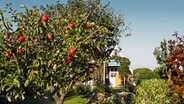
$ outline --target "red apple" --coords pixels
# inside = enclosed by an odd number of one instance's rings
[[[36,43],[38,43],[40,41],[39,38],[34,38],[33,42],[34,41]]]
[[[26,37],[23,35],[18,38],[18,42],[22,43],[23,42],[24,42]]]
[[[68,63],[72,63],[73,61],[72,57],[67,57],[67,61]]]
[[[10,59],[13,55],[11,51],[7,51],[4,53],[4,57],[7,59]]]
[[[87,23],[85,26],[86,31],[87,30],[91,28],[90,24]]]
[[[49,18],[47,14],[43,14],[41,17],[41,21],[43,22],[47,22]]]
[[[10,41],[10,34],[11,36],[10,32],[6,32],[4,38],[7,42]]]
[[[6,39],[10,37],[10,32],[6,32],[6,34],[5,35]]]
[[[184,93],[184,85],[181,85],[180,88],[181,92]]]
[[[74,56],[76,52],[74,48],[70,48],[69,53],[70,56]]]
[[[50,41],[54,39],[54,35],[55,34],[49,33],[48,32],[47,37]]]
[[[75,23],[71,22],[69,25],[69,27],[73,29],[75,27]]]
[[[20,46],[17,50],[17,54],[20,56],[24,54],[25,50],[21,47]]]
[[[67,28],[65,31],[66,34],[70,32],[69,31]]]

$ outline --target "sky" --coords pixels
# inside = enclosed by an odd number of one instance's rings
[[[127,25],[132,29],[131,34],[133,34],[129,37],[124,37],[123,35],[120,39],[120,44],[119,44],[122,49],[122,52],[124,56],[130,59],[131,63],[131,67],[134,69],[142,67],[153,69],[158,66],[156,62],[156,60],[153,54],[155,47],[159,46],[161,41],[165,39],[173,39],[172,35],[176,30],[180,35],[184,35],[184,12],[183,14],[184,6],[184,0],[102,0],[102,3],[105,3],[110,2],[111,5],[114,9],[116,13],[121,14],[122,14],[125,20],[125,25]],[[5,4],[8,3],[12,3],[14,8],[18,10],[19,10],[19,5],[24,4],[26,4],[29,8],[33,6],[34,5],[41,5],[52,4],[56,3],[57,0],[0,0],[0,9],[3,9]],[[59,0],[62,2],[67,1],[65,0]]]

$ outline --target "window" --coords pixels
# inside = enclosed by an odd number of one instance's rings
[[[116,72],[112,72],[111,75],[111,77],[116,77],[117,73]]]

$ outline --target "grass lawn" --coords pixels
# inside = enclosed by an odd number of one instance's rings
[[[86,104],[88,100],[88,99],[84,97],[81,95],[73,95],[68,97],[67,97],[64,102],[64,104]],[[29,97],[28,100],[25,101],[20,104],[39,104],[39,100],[37,99],[32,98],[34,97]],[[55,104],[55,101],[53,99],[49,99],[47,103],[50,104]]]
[[[88,100],[88,99],[84,97],[81,95],[74,95],[72,96],[71,96],[67,98],[66,99],[64,103],[65,104],[86,104]]]

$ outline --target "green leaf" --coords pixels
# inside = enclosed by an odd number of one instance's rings
[[[36,92],[36,93],[39,97],[41,94],[40,92]]]
[[[29,85],[30,81],[27,79],[24,84],[25,88],[26,87]]]
[[[15,99],[19,98],[21,96],[17,93],[14,98]]]
[[[17,86],[19,89],[20,87],[20,83],[15,77],[13,80],[13,84]]]
[[[8,96],[6,96],[7,99],[10,103],[12,101],[10,97]]]
[[[22,96],[22,100],[26,99],[24,98],[26,97],[22,94],[21,98]]]
[[[14,85],[11,85],[7,88],[3,87],[5,88],[5,92],[6,90],[7,92],[11,90],[13,86]]]

